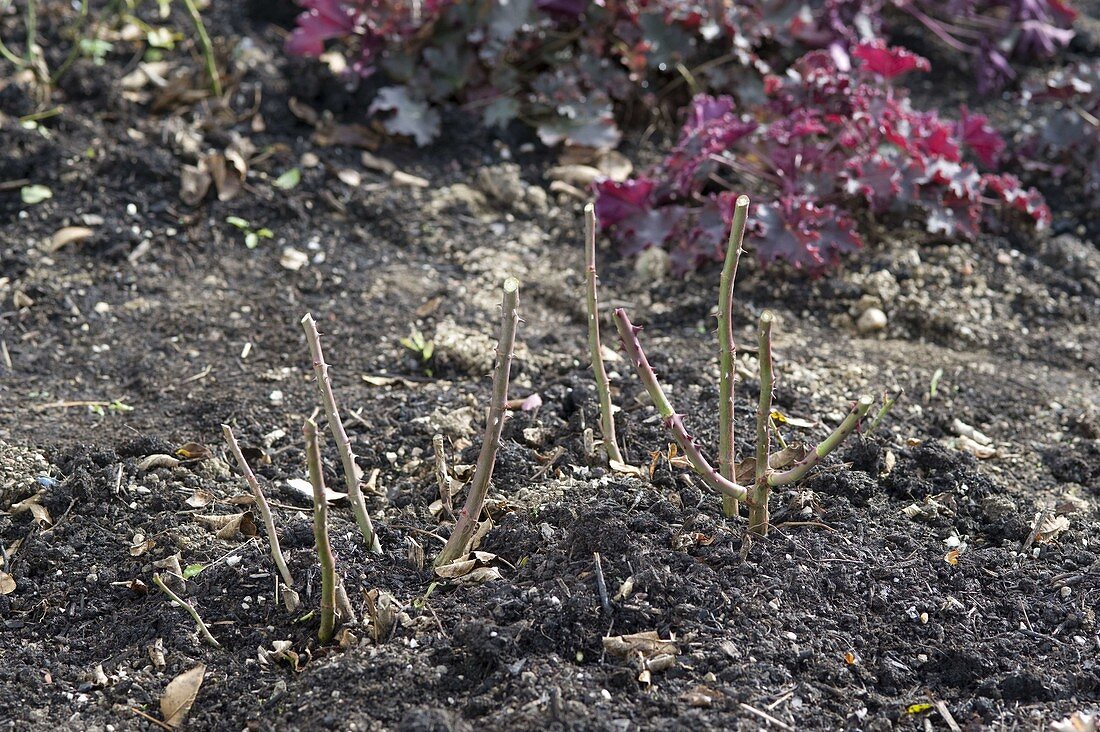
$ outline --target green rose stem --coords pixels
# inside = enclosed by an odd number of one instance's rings
[[[787,470],[769,472],[767,480],[768,486],[777,486],[786,485],[796,482],[806,475],[820,460],[826,456],[842,443],[856,428],[869,411],[875,400],[870,395],[863,395],[857,401],[840,425],[823,441],[803,459]]]
[[[220,98],[223,91],[212,44],[206,28],[194,0],[182,0],[193,22],[198,35],[204,61],[212,92],[214,96]]]
[[[600,333],[597,287],[598,279],[596,265],[596,224],[593,204],[589,203],[584,207],[588,329],[588,338],[592,369],[596,384],[600,413],[600,424],[604,449],[609,461],[625,463],[617,443],[609,382],[602,355]]]
[[[284,584],[289,589],[293,589],[294,581],[283,556],[272,515],[269,506],[258,481],[243,455],[230,426],[223,423],[222,428],[223,435],[235,459],[240,467],[243,476],[251,491],[264,523],[273,560],[277,567]]]
[[[335,626],[336,594],[336,578],[335,561],[328,535],[328,513],[316,422],[307,418],[304,427],[307,463],[314,503],[314,532],[322,579],[321,600],[321,620],[318,638],[322,643],[327,642],[332,638]]]
[[[734,409],[734,393],[736,353],[732,317],[734,287],[746,224],[749,201],[748,196],[741,195],[736,199],[734,214],[721,277],[718,307],[719,375],[719,437],[718,462],[721,475],[731,482],[735,480]],[[738,516],[740,502],[731,496],[723,494],[723,512],[728,517]]]
[[[893,407],[901,394],[900,392],[897,396],[891,398],[884,395],[884,400],[882,406],[863,433],[865,437],[871,434],[878,426],[882,420]]]
[[[378,538],[367,510],[361,489],[362,473],[357,464],[337,406],[328,371],[321,347],[319,334],[311,314],[307,313],[301,320],[312,357],[312,363],[321,400],[331,433],[339,451],[345,476],[348,498],[357,523],[370,551],[378,555],[382,552]]]
[[[755,469],[755,480],[753,490],[753,505],[749,511],[749,532],[763,536],[767,534],[769,518],[768,500],[770,487],[767,481],[769,466],[770,442],[770,432],[769,428],[774,381],[771,346],[771,332],[775,317],[771,311],[766,310],[759,316],[758,353],[760,391],[757,415]]]
[[[452,562],[463,554],[473,535],[481,513],[492,475],[501,436],[506,407],[510,370],[513,355],[515,338],[519,320],[518,306],[519,280],[509,277],[503,284],[502,322],[496,351],[497,356],[493,379],[492,393],[484,439],[464,507],[459,513],[456,525],[444,548],[436,558],[434,564],[438,567]]]
[[[625,350],[665,424],[694,470],[708,487],[725,496],[748,502],[748,489],[721,475],[704,457],[685,428],[681,415],[677,414],[668,400],[637,338],[638,327],[633,325],[624,309],[620,308],[614,311],[614,319]]]
[[[216,648],[221,648],[220,644],[212,635],[209,629],[193,606],[176,595],[163,581],[158,573],[153,573],[153,582],[174,602],[183,608],[189,613],[196,623],[198,629],[206,642],[210,645]]]

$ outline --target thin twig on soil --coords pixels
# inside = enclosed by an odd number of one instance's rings
[[[176,732],[176,729],[135,707],[129,707],[130,710],[144,719],[152,723],[169,732]]]
[[[586,270],[586,298],[588,321],[588,336],[591,366],[595,380],[600,413],[600,426],[604,450],[609,461],[622,464],[624,460],[617,443],[609,380],[603,360],[601,343],[598,304],[598,278],[596,266],[596,224],[593,204],[589,203],[584,207]]]
[[[786,723],[767,713],[743,702],[740,704],[741,708],[757,716],[766,721],[769,725],[773,724],[781,729],[793,731],[795,729]]]
[[[464,553],[474,533],[490,483],[502,432],[516,332],[519,320],[518,303],[520,282],[510,276],[503,284],[502,319],[497,349],[497,361],[493,379],[493,387],[484,439],[464,507],[459,513],[457,523],[447,543],[434,562],[435,566],[441,566],[455,560]]]
[[[313,367],[322,404],[331,433],[339,451],[345,476],[349,503],[368,548],[374,553],[380,554],[382,550],[368,512],[361,489],[362,472],[356,462],[347,433],[344,429],[321,346],[319,333],[312,315],[308,313],[301,320],[311,354]]]
[[[733,297],[736,277],[746,225],[749,197],[742,195],[737,198],[720,284],[718,312],[719,368],[719,437],[718,462],[721,475],[731,481],[735,481],[735,468],[734,387],[736,376],[736,346],[732,321]],[[728,518],[739,514],[739,500],[723,494],[723,511]]]
[[[228,424],[222,424],[222,431],[230,449],[241,470],[243,476],[252,493],[259,511],[264,522],[271,554],[286,587],[293,589],[294,581],[282,553],[273,518],[266,498],[256,477],[245,459],[232,430]]]
[[[208,627],[199,615],[196,609],[189,603],[183,600],[170,589],[163,581],[158,573],[153,573],[153,581],[169,598],[188,612],[196,623],[198,629],[206,642],[210,645],[216,648],[221,648],[220,644],[213,636]]]

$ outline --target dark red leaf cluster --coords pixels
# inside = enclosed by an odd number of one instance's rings
[[[1050,213],[1035,190],[1024,190],[1013,176],[982,174],[968,156],[992,167],[1005,144],[985,117],[964,110],[957,123],[914,108],[903,90],[884,81],[908,70],[928,68],[926,59],[879,43],[860,44],[853,60],[834,51],[813,51],[796,61],[784,76],[770,76],[765,85],[767,101],[750,116],[737,114],[732,98],[700,95],[693,101],[678,141],[661,163],[639,178],[623,183],[598,183],[597,214],[629,254],[651,246],[668,247],[675,271],[683,272],[723,256],[734,190],[751,192],[756,202],[757,250],[764,264],[780,260],[808,273],[819,273],[862,244],[856,223],[864,213],[897,213],[919,220],[931,232],[953,238],[977,236],[985,212],[998,206],[1019,212],[1039,228],[1049,223]]]

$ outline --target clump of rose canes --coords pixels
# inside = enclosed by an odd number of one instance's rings
[[[746,223],[749,199],[741,195],[736,201],[720,292],[719,312],[720,372],[720,469],[716,469],[706,458],[685,427],[682,415],[675,411],[650,364],[637,335],[641,328],[634,325],[623,308],[615,309],[614,318],[626,353],[665,424],[690,465],[706,485],[722,495],[727,515],[733,515],[738,507],[736,502],[745,502],[749,510],[749,529],[752,534],[766,535],[769,527],[768,499],[772,488],[797,482],[859,427],[875,401],[868,394],[858,398],[840,425],[824,440],[793,465],[785,465],[785,454],[771,452],[772,406],[774,375],[772,356],[772,327],[775,321],[774,313],[766,310],[759,316],[758,349],[760,393],[757,411],[755,462],[751,485],[743,485],[736,474],[733,434],[733,387],[735,372],[736,345],[733,340],[732,319],[733,286]],[[888,405],[880,411],[878,419],[889,409]]]

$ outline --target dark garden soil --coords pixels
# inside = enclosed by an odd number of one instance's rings
[[[191,76],[166,91],[118,83],[138,62],[115,52],[102,67],[79,59],[55,93],[61,112],[29,130],[14,119],[35,107],[19,78],[0,79],[0,568],[16,585],[0,594],[0,729],[153,730],[167,682],[201,662],[207,670],[186,726],[205,730],[726,729],[1037,729],[1100,704],[1100,572],[1097,531],[1100,526],[1100,255],[1071,191],[1053,199],[1054,233],[960,244],[885,224],[845,270],[812,282],[743,262],[736,315],[743,344],[761,308],[777,311],[777,400],[787,440],[815,442],[837,423],[856,394],[906,391],[874,436],[852,441],[804,483],[773,495],[774,532],[751,543],[697,479],[665,458],[669,441],[627,363],[611,362],[624,450],[652,479],[611,474],[585,452],[583,432],[597,423],[593,383],[586,367],[579,202],[547,192],[554,155],[533,146],[522,129],[496,138],[456,114],[443,141],[423,149],[386,142],[365,163],[355,146],[325,145],[288,105],[290,98],[354,123],[366,103],[312,67],[282,58],[278,29],[230,4],[206,15],[222,59],[236,70],[223,107],[184,94],[204,86],[200,64],[181,52],[172,58]],[[343,502],[333,504],[336,562],[357,613],[368,616],[367,591],[392,619],[354,626],[343,647],[316,643],[319,582],[308,498],[287,483],[305,477],[301,425],[317,403],[299,319],[308,311],[318,319],[352,442],[376,492],[369,499],[385,553],[368,555]],[[437,496],[430,440],[443,433],[453,464],[473,464],[480,445],[502,281],[509,273],[524,281],[512,396],[541,395],[542,407],[509,419],[490,496],[492,527],[479,548],[497,555],[501,578],[472,587],[434,578],[429,563],[451,528],[428,509]],[[654,364],[702,445],[716,445],[715,267],[676,281],[605,250],[603,304],[628,306]],[[270,497],[304,608],[289,614],[275,596],[275,573],[262,536],[218,538],[202,517],[248,510],[232,500],[247,492],[221,445],[220,423],[233,424]],[[208,150],[238,149],[247,140],[248,177],[233,200],[180,201],[180,168]],[[182,565],[206,567],[180,587],[222,646],[204,646],[191,619],[152,585],[153,564],[178,553]],[[671,666],[641,675],[640,659],[606,652],[602,638],[654,630],[678,651]],[[746,348],[739,362],[739,449],[749,452],[756,352]],[[142,461],[192,442],[208,445],[212,457],[143,470]],[[18,180],[48,185],[55,196],[33,207],[20,203]],[[399,342],[415,329],[436,345],[429,364]],[[273,232],[251,250],[228,215]],[[884,330],[860,334],[855,322],[871,306],[887,314]],[[343,485],[331,440],[324,447],[329,487]],[[87,225],[89,238],[56,246],[55,231]],[[302,182],[287,192],[270,183],[296,165]],[[42,33],[57,40],[60,21],[45,12]],[[968,425],[992,439],[987,447],[964,439]],[[35,494],[44,511],[12,508]],[[606,608],[597,587],[597,568],[607,584]]]

